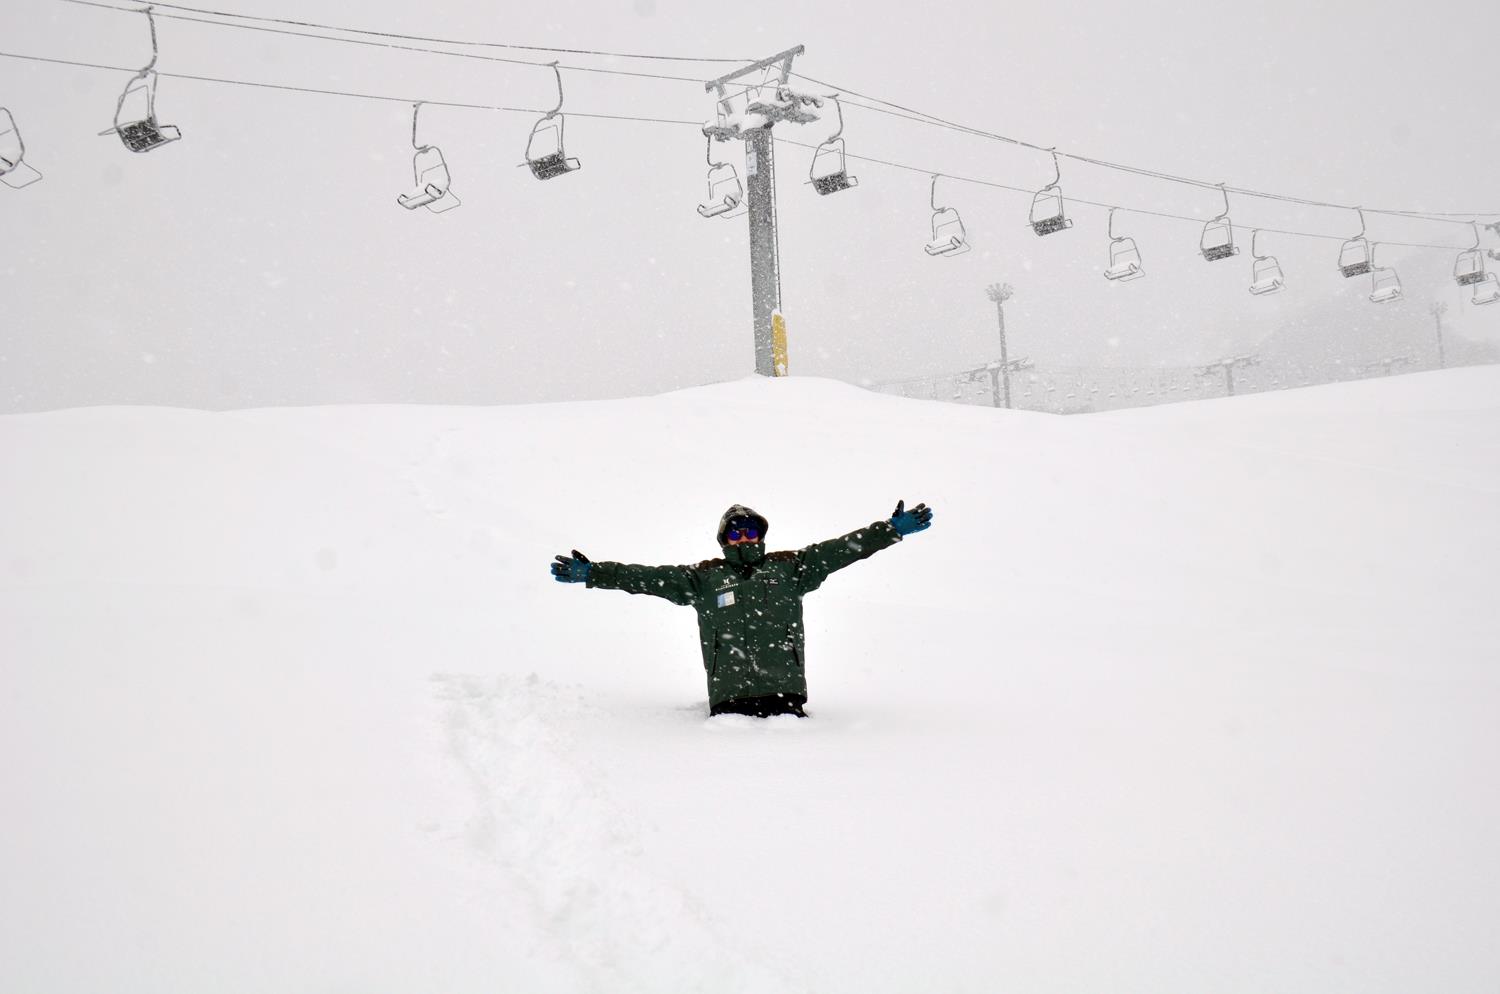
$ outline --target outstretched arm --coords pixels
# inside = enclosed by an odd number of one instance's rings
[[[890,519],[876,522],[841,537],[811,545],[798,552],[797,586],[801,593],[808,593],[817,589],[832,573],[893,545],[907,535],[930,527],[933,512],[922,503],[908,512],[901,501]]]
[[[689,566],[647,566],[607,562],[593,563],[575,549],[571,557],[557,556],[551,567],[552,575],[560,582],[583,582],[590,588],[623,590],[629,593],[659,596],[677,605],[688,605],[696,601],[696,573]]]

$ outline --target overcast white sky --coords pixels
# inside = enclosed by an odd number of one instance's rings
[[[162,78],[157,109],[186,139],[147,155],[131,155],[113,138],[100,138],[129,74],[0,58],[0,103],[13,111],[44,181],[21,191],[0,188],[0,411],[119,402],[221,407],[370,401],[488,403],[636,394],[740,376],[753,371],[745,221],[700,220],[693,208],[704,198],[703,140],[694,126],[568,119],[569,147],[584,169],[546,184],[519,168],[531,116],[445,107],[423,111],[423,137],[444,149],[463,208],[438,216],[394,204],[410,182],[409,105]],[[658,0],[571,4],[214,1],[214,9],[438,37],[674,55],[752,58],[804,43],[797,69],[825,81],[1063,151],[1311,199],[1427,211],[1500,211],[1500,137],[1492,27],[1473,5],[1420,3],[990,3],[822,5],[781,1],[713,6]],[[995,355],[993,310],[983,286],[1002,279],[1018,289],[1008,312],[1013,352],[1058,365],[1198,362],[1253,343],[1305,309],[1337,299],[1353,325],[1373,306],[1334,270],[1337,241],[1262,236],[1287,272],[1288,292],[1268,299],[1248,295],[1249,255],[1211,265],[1200,260],[1194,224],[1121,213],[1116,225],[1138,239],[1149,276],[1122,287],[1105,282],[1105,212],[1079,206],[1073,230],[1040,240],[1024,225],[1029,197],[983,187],[946,183],[940,198],[962,210],[976,250],[955,260],[926,257],[928,179],[922,173],[857,162],[858,189],[822,199],[804,184],[809,152],[777,146],[784,298],[794,374],[881,380],[972,366]],[[556,93],[548,70],[318,41],[160,19],[160,71],[441,101],[546,108]],[[1046,156],[850,108],[845,131],[851,153],[1032,188],[1052,178]],[[136,67],[150,56],[145,17],[44,0],[0,4],[0,52]],[[568,110],[701,121],[711,110],[701,84],[564,71]],[[1407,286],[1413,330],[1429,328],[1428,303],[1448,301],[1450,324],[1471,337],[1500,341],[1500,307],[1475,311],[1451,279],[1454,250],[1391,253]],[[1216,214],[1216,197],[1201,190],[1064,163],[1066,195],[1171,213]],[[1352,234],[1354,214],[1242,198],[1232,204],[1236,225]],[[1372,238],[1458,246],[1472,241],[1466,227],[1370,216]],[[562,55],[564,65],[620,68],[701,78],[725,67]],[[778,137],[816,143],[829,126],[778,126]]]

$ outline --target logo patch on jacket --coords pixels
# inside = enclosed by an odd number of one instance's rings
[[[721,608],[731,606],[735,604],[735,598],[734,589],[719,592],[716,597],[716,606]]]

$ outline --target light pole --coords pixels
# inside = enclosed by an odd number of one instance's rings
[[[1000,345],[1000,366],[997,377],[1003,382],[1003,406],[1007,409],[1012,408],[1010,385],[1010,363],[1008,358],[1004,314],[1004,303],[1014,295],[1014,288],[1009,284],[994,283],[986,288],[987,297],[996,304],[998,320]]]
[[[1255,365],[1259,363],[1258,356],[1247,355],[1228,358],[1209,364],[1201,368],[1199,372],[1200,377],[1212,375],[1218,370],[1222,370],[1225,376],[1227,396],[1235,396],[1233,373],[1234,367]]]
[[[1431,312],[1435,318],[1438,353],[1440,368],[1446,368],[1443,339],[1442,315],[1447,311],[1447,303],[1437,302],[1431,306]]]

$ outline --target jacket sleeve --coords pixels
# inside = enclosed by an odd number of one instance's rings
[[[586,586],[590,588],[622,590],[634,594],[645,594],[661,597],[677,605],[692,605],[697,599],[697,574],[692,566],[648,566],[596,561],[592,566]]]
[[[840,537],[811,545],[796,553],[797,561],[795,580],[798,591],[805,594],[817,590],[830,574],[900,542],[901,538],[889,521],[882,520]]]

